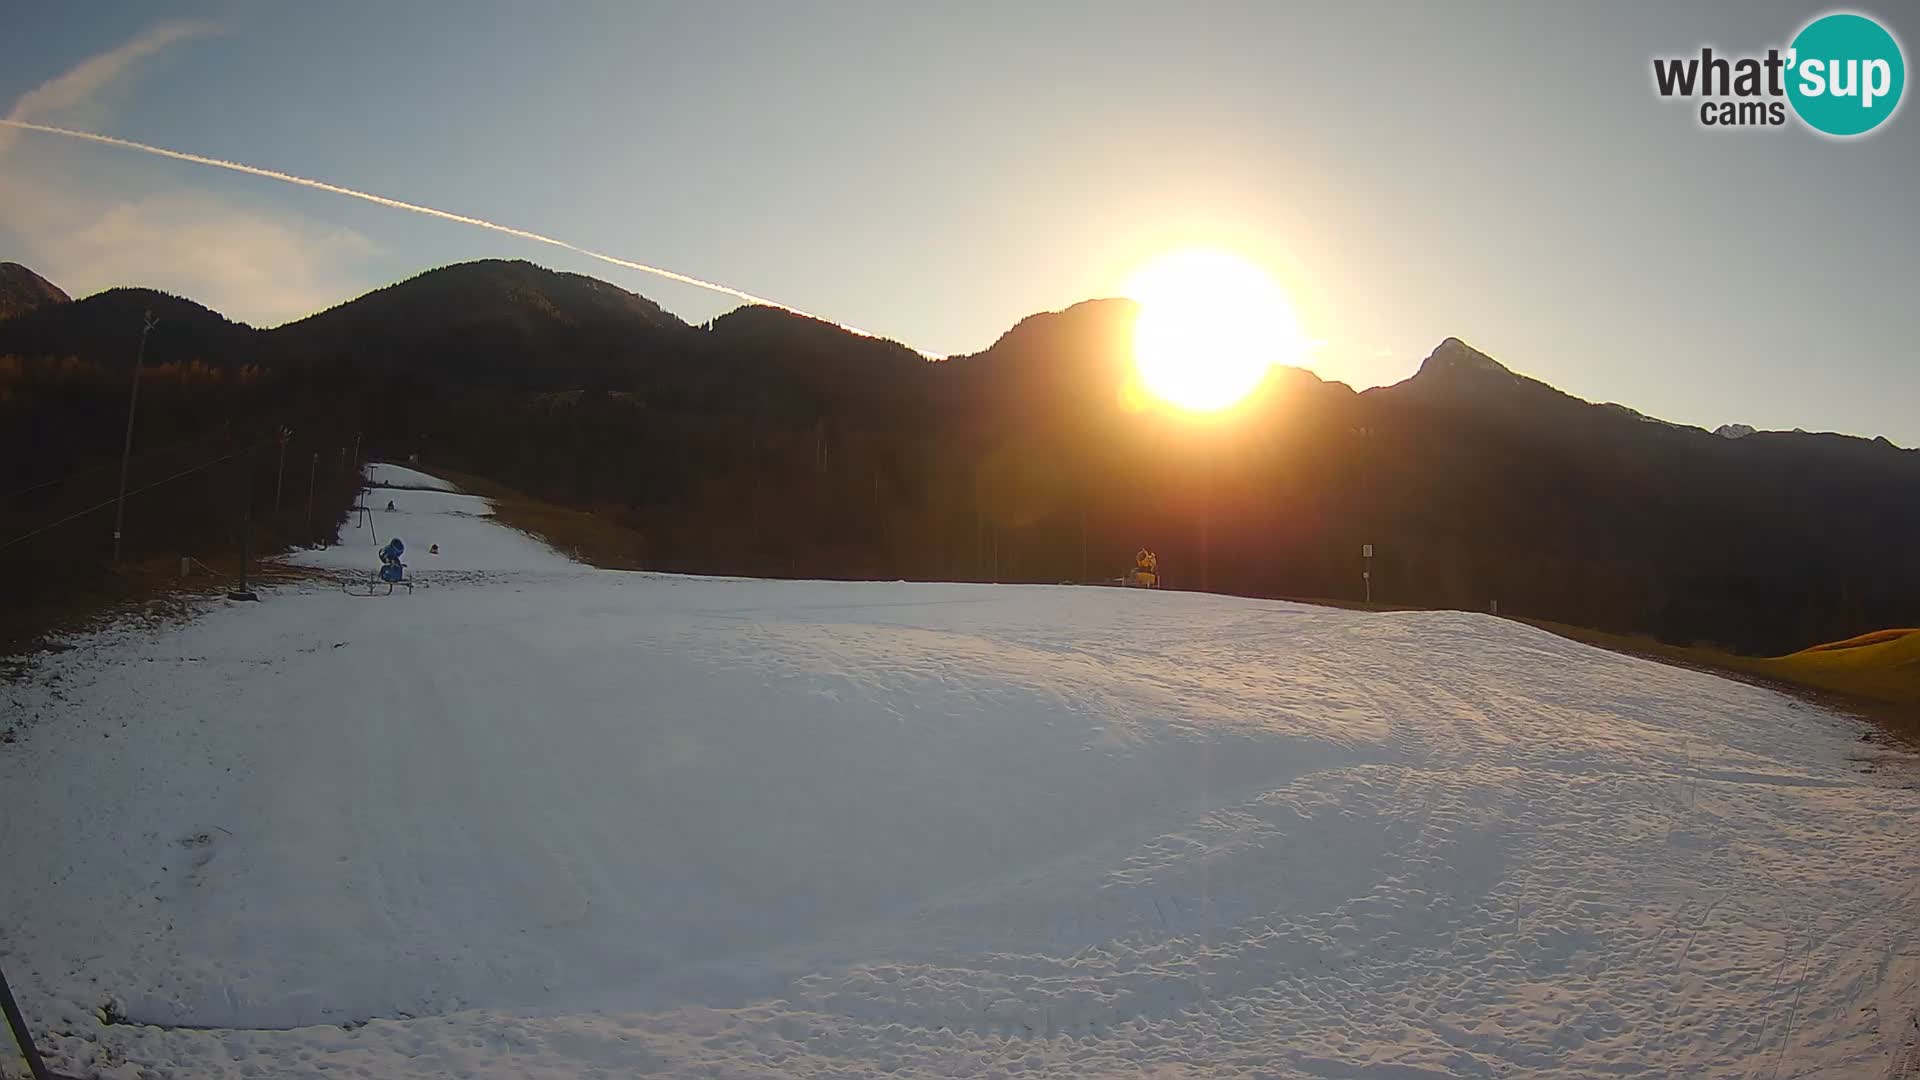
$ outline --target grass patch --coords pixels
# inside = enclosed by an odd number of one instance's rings
[[[1875,700],[1920,709],[1920,630],[1906,629],[1881,631],[1845,641],[1824,645],[1766,661],[1768,668],[1783,678]]]
[[[187,576],[182,578],[177,556],[126,562],[104,577],[79,584],[67,591],[18,605],[0,607],[0,657],[21,657],[46,647],[57,650],[60,637],[92,631],[128,617],[162,623],[185,618],[194,602],[223,596],[238,584],[236,565],[209,567],[195,559]],[[315,571],[281,564],[269,556],[254,564],[248,572],[249,585],[274,585],[310,579]],[[23,675],[28,665],[12,661],[0,666],[0,678]]]
[[[1617,634],[1538,619],[1521,619],[1528,624],[1577,641],[1618,652],[1760,684],[1877,721],[1909,741],[1920,742],[1920,630],[1880,630],[1780,657],[1742,656],[1713,647],[1672,645],[1643,635]]]
[[[1871,632],[1841,641],[1817,645],[1801,652],[1805,653],[1826,652],[1850,649],[1893,642],[1909,635],[1920,634],[1920,630],[1909,629],[1890,629]]]

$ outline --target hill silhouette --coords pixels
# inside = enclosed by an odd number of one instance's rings
[[[29,365],[71,356],[109,367],[129,364],[142,308],[160,316],[149,360],[197,359],[215,369],[255,364],[289,387],[323,387],[373,451],[436,463],[606,516],[636,537],[625,562],[664,570],[775,575],[1022,581],[1098,580],[1117,576],[1137,545],[1155,546],[1172,585],[1266,596],[1360,597],[1361,544],[1373,544],[1376,601],[1488,610],[1774,654],[1885,627],[1920,624],[1920,565],[1888,554],[1920,548],[1920,454],[1877,439],[1762,431],[1736,438],[1660,421],[1622,405],[1588,403],[1519,373],[1455,338],[1443,340],[1409,380],[1359,393],[1299,369],[1279,369],[1250,400],[1218,419],[1199,422],[1150,405],[1131,384],[1132,303],[1104,299],[1026,318],[981,352],[933,362],[902,346],[777,309],[750,306],[694,328],[626,289],[522,262],[486,261],[436,269],[286,326],[257,332],[183,300],[141,290],[116,290],[0,322],[0,354]]]
[[[48,305],[68,303],[70,299],[65,292],[25,266],[12,262],[0,262],[0,320],[29,312]]]
[[[687,333],[687,325],[644,297],[583,275],[549,271],[521,261],[484,260],[435,269],[266,333],[268,353],[275,361],[350,363],[436,377],[512,381],[527,369],[540,369],[548,380],[574,381],[594,370],[661,347]]]
[[[71,302],[43,306],[0,323],[0,355],[80,359],[107,368],[130,367],[135,357],[144,315],[150,312],[166,332],[150,335],[146,357],[149,364],[184,363],[196,360],[216,364],[238,364],[259,360],[259,332],[183,297],[145,288],[115,288]]]

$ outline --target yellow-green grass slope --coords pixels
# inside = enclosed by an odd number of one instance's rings
[[[1524,619],[1531,624],[1569,638],[1616,651],[1767,684],[1813,697],[1825,703],[1874,718],[1920,741],[1920,629],[1887,629],[1777,657],[1742,656],[1709,646],[1674,646],[1643,635],[1618,634],[1540,620]]]
[[[1783,679],[1854,696],[1894,704],[1920,706],[1920,628],[1882,630],[1763,661]]]

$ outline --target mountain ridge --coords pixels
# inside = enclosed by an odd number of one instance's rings
[[[42,283],[61,298],[18,312],[19,318],[0,328],[0,355],[72,356],[109,366],[130,363],[140,309],[156,308],[168,330],[149,341],[153,363],[201,359],[216,364],[302,360],[312,363],[345,353],[385,352],[396,339],[415,350],[467,343],[505,364],[512,354],[556,350],[571,356],[603,359],[620,349],[626,334],[650,344],[703,332],[731,345],[767,344],[769,334],[818,357],[837,346],[860,354],[949,364],[1033,349],[1075,324],[1128,322],[1137,305],[1125,298],[1095,298],[1023,317],[980,351],[930,359],[893,340],[854,333],[829,322],[766,305],[744,304],[696,328],[645,296],[589,275],[554,270],[523,259],[481,259],[431,268],[273,328],[253,328],[183,297],[140,287],[118,287],[73,300],[21,263],[0,263],[0,302],[9,276]],[[1550,402],[1616,410],[1637,419],[1689,430],[1708,429],[1655,417],[1618,402],[1589,402],[1509,367],[1454,335],[1442,340],[1407,379],[1355,392],[1363,396],[1406,392],[1405,387],[1452,402],[1486,404],[1489,387],[1510,385],[1536,395],[1535,406]],[[470,310],[441,326],[411,330],[402,336],[376,324],[378,315],[411,317],[402,304],[448,306],[456,300]],[[1104,358],[1124,353],[1126,344],[1110,324],[1087,335]],[[1757,432],[1737,423],[1712,430],[1731,441]],[[129,325],[124,334],[111,327],[75,328],[113,318]],[[1885,437],[1822,433],[1862,439],[1901,449]],[[1324,383],[1328,381],[1309,369],[1285,365]],[[183,326],[191,329],[185,341],[169,341]],[[581,363],[559,365],[577,374]],[[78,343],[78,351],[61,352],[62,346]]]
[[[26,266],[15,262],[0,262],[0,320],[27,313],[44,306],[69,303],[72,297]]]
[[[591,279],[495,260],[430,271],[294,324],[262,331],[153,290],[114,290],[0,322],[0,353],[94,363],[1,366],[0,483],[31,484],[56,460],[70,472],[122,445],[127,383],[102,373],[130,365],[143,310],[159,317],[148,363],[198,359],[233,376],[171,385],[141,412],[152,421],[245,433],[279,421],[246,403],[274,395],[311,430],[359,431],[365,451],[438,464],[617,521],[633,539],[622,565],[673,572],[759,576],[1058,582],[1109,578],[1142,543],[1155,548],[1173,584],[1204,591],[1359,599],[1361,547],[1373,546],[1372,596],[1397,604],[1500,612],[1772,654],[1920,619],[1920,565],[1859,557],[1865,551],[1920,548],[1920,452],[1837,433],[1761,432],[1735,439],[1650,418],[1625,405],[1587,402],[1512,369],[1457,338],[1444,339],[1411,378],[1358,393],[1302,369],[1280,368],[1243,403],[1203,420],[1157,405],[1141,389],[1131,360],[1132,304],[1096,300],[1025,318],[980,352],[931,363],[907,348],[775,308],[748,305],[701,329],[669,317],[648,299]]]

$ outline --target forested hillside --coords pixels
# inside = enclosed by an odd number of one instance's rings
[[[435,270],[286,327],[254,331],[182,300],[130,289],[49,306],[0,322],[6,442],[0,481],[12,488],[117,456],[140,310],[161,316],[148,348],[152,393],[138,447],[188,436],[236,446],[291,425],[310,449],[363,439],[364,451],[481,475],[630,526],[633,564],[674,571],[813,577],[1079,582],[1117,577],[1138,545],[1157,549],[1173,586],[1269,596],[1361,597],[1361,544],[1374,544],[1374,599],[1394,604],[1485,609],[1770,653],[1920,619],[1920,564],[1885,555],[1920,547],[1920,454],[1875,439],[1770,431],[1733,439],[1570,398],[1449,338],[1407,382],[1360,393],[1300,370],[1280,368],[1257,395],[1225,415],[1197,420],[1151,406],[1130,382],[1131,304],[1101,300],[1026,319],[984,352],[932,362],[909,349],[770,308],[744,308],[697,329],[615,285],[519,263],[479,262]],[[93,558],[104,531],[91,528],[32,557]],[[7,503],[9,530],[55,506]]]

